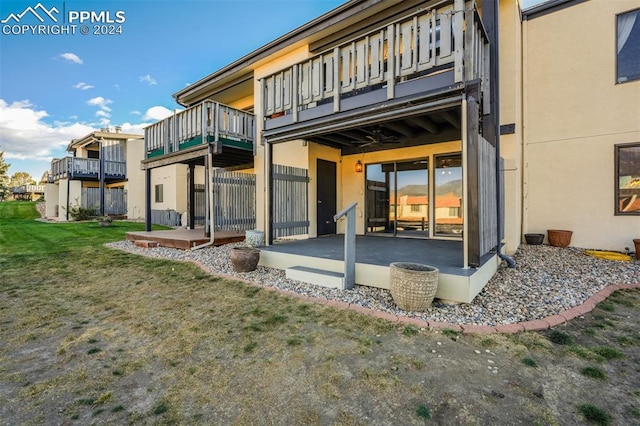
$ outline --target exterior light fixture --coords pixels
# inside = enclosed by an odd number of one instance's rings
[[[360,173],[363,172],[363,164],[359,159],[355,164],[355,171],[356,173]]]

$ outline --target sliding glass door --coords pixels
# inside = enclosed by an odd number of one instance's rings
[[[430,179],[429,158],[412,160],[366,165],[366,233],[371,234],[421,238],[436,237],[461,238],[463,226],[462,193],[462,161],[461,154],[437,155],[433,157],[434,169],[434,188],[430,188]],[[432,191],[435,203],[429,203]]]
[[[410,236],[417,237],[429,237],[429,171],[427,158],[409,161],[367,165],[366,169],[367,229],[367,233]]]

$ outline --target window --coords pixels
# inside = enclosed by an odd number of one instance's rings
[[[411,207],[411,212],[420,212],[420,205],[416,204],[412,204]]]
[[[627,81],[640,79],[640,8],[636,10],[617,15],[616,27],[617,35],[616,47],[617,49],[617,66],[616,73],[617,83],[622,83]]]
[[[163,184],[157,184],[159,185],[155,185],[155,201],[156,203],[160,203],[163,202]]]
[[[640,215],[640,142],[633,144],[623,144],[615,146],[616,200],[615,215]]]

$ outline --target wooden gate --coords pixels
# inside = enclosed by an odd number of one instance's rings
[[[240,231],[244,230],[255,229],[256,223],[256,200],[255,193],[256,179],[255,174],[227,171],[216,169],[213,174],[214,202],[214,231]]]
[[[271,233],[273,239],[284,237],[309,233],[308,200],[308,186],[309,178],[307,169],[293,167],[274,164],[272,166],[272,220]]]

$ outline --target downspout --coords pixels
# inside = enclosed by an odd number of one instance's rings
[[[491,103],[491,111],[493,118],[494,133],[495,137],[496,182],[497,200],[496,210],[497,228],[497,243],[496,250],[498,257],[506,262],[509,268],[516,268],[516,261],[510,256],[503,254],[501,246],[503,237],[502,232],[504,225],[502,191],[501,189],[503,184],[501,177],[500,150],[500,114],[499,101],[500,97],[499,82],[499,0],[488,0],[483,5],[483,12],[490,16],[490,24],[487,30],[490,40],[490,60],[492,83],[490,87]]]
[[[213,193],[214,187],[212,183],[213,177],[213,158],[212,145],[209,145],[208,155],[206,156],[207,162],[206,166],[208,171],[209,190],[207,193],[209,204],[209,222],[210,240],[207,242],[197,246],[191,248],[192,251],[213,245],[214,241],[215,228],[214,217],[214,198]]]

